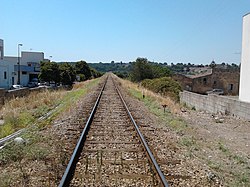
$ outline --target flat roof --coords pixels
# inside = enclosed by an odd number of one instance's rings
[[[44,52],[36,51],[21,51],[21,53],[40,53],[44,54]]]

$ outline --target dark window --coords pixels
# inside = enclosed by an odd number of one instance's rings
[[[4,72],[4,79],[7,79],[7,72]]]
[[[214,85],[218,84],[216,83],[218,82],[214,81]]]
[[[206,84],[207,84],[207,78],[203,78],[203,83]]]
[[[27,74],[27,72],[26,71],[22,71],[22,74]]]
[[[233,89],[233,84],[229,84],[229,90],[232,91]]]

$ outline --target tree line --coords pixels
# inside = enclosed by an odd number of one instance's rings
[[[40,81],[49,82],[60,83],[63,85],[72,85],[74,81],[81,81],[88,80],[88,79],[100,77],[102,74],[97,71],[89,66],[85,61],[79,61],[75,63],[70,63],[66,62],[60,63],[53,62],[49,62],[45,61],[47,62],[41,62],[40,66],[41,70],[40,69],[39,79]]]
[[[139,82],[145,79],[151,79],[163,77],[167,77],[171,75],[171,72],[168,67],[159,65],[158,63],[151,62],[146,59],[148,58],[137,58],[136,61],[131,63],[132,67],[129,75],[131,80],[135,82]]]

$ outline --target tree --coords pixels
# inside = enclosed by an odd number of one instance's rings
[[[102,73],[99,72],[93,68],[90,68],[92,76],[92,77],[97,78],[103,75],[102,74]]]
[[[153,74],[152,69],[146,58],[138,58],[135,60],[137,61],[132,64],[131,76],[131,80],[137,82],[138,82],[145,79],[151,79],[153,78]]]
[[[212,68],[215,68],[216,66],[216,65],[215,61],[212,61],[209,66]]]
[[[239,68],[239,66],[237,64],[233,63],[230,65],[234,68]]]
[[[90,79],[92,75],[91,72],[90,68],[86,62],[84,61],[78,61],[77,63],[76,61],[75,68],[76,72],[78,75],[83,74],[85,78],[84,80]]]
[[[167,66],[163,66],[156,64],[152,64],[154,65],[151,65],[153,76],[153,78],[167,77],[170,76],[171,72],[170,72],[169,68],[165,67]]]
[[[52,82],[59,83],[60,81],[60,72],[58,64],[54,62],[41,62],[41,71],[39,75],[39,79],[47,82],[51,82],[54,81]]]
[[[59,66],[60,71],[61,83],[64,85],[69,85],[71,86],[75,80],[76,78],[76,73],[73,67],[68,63],[61,63]]]

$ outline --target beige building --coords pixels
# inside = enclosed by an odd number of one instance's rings
[[[238,68],[231,68],[233,69],[225,68],[214,68],[209,71],[206,71],[202,73],[195,75],[184,75],[178,74],[173,76],[173,78],[181,84],[183,90],[185,90],[193,92],[202,94],[206,94],[207,91],[210,91],[214,89],[219,89],[223,90],[224,94],[227,95],[238,95],[239,93],[239,81],[240,73]]]

